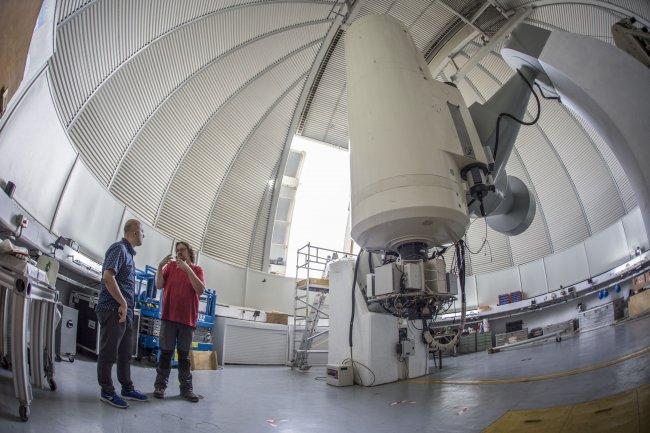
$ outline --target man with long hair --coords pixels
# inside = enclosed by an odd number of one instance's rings
[[[195,253],[189,243],[180,241],[175,244],[176,260],[172,260],[171,254],[167,256],[160,262],[156,275],[156,289],[163,290],[162,307],[162,318],[160,334],[160,358],[154,388],[154,397],[163,399],[171,368],[171,359],[176,348],[178,356],[178,376],[180,384],[181,397],[192,402],[198,402],[199,398],[193,391],[189,354],[198,316],[199,298],[205,289],[203,269],[194,263],[195,259]]]

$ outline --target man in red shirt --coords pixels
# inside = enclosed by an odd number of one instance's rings
[[[180,384],[181,397],[192,402],[198,402],[199,397],[193,393],[189,354],[198,315],[199,298],[205,289],[203,269],[194,263],[196,254],[187,242],[177,242],[175,247],[176,255],[175,262],[169,255],[160,262],[156,275],[156,289],[163,290],[162,307],[162,317],[160,335],[160,357],[155,384],[154,397],[163,399],[171,368],[171,360],[175,348],[178,354],[178,376]]]

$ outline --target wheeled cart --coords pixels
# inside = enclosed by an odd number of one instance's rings
[[[49,285],[46,275],[34,266],[25,262],[12,264],[11,269],[0,263],[0,360],[3,366],[12,370],[13,382],[15,395],[19,402],[19,416],[24,421],[28,421],[32,394],[32,386],[43,387],[47,383],[53,392],[57,387],[54,377],[55,330],[57,322],[56,305],[58,298],[58,291]]]

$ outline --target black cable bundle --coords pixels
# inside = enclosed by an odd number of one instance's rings
[[[519,119],[512,115],[508,113],[500,113],[497,118],[495,136],[495,142],[493,154],[493,160],[496,161],[497,157],[497,152],[499,143],[500,127],[501,118],[505,117],[509,118],[521,124],[521,125],[530,126],[536,124],[539,119],[541,112],[541,104],[539,98],[530,82],[528,81],[520,70],[516,71],[525,82],[529,88],[535,99],[537,103],[537,114],[533,121],[529,122]]]
[[[361,250],[357,256],[355,266],[353,280],[351,299],[352,303],[351,308],[351,315],[349,329],[349,337],[350,357],[351,361],[353,359],[352,355],[353,339],[353,329],[355,314],[355,309],[356,304],[355,303],[356,296],[355,295],[356,292],[357,276],[361,254],[362,254],[363,250]]]
[[[456,249],[456,254],[458,269],[458,274],[460,283],[461,293],[461,300],[462,304],[466,304],[466,296],[465,289],[466,277],[466,273],[465,264],[466,266],[465,257],[465,247],[464,242],[461,238],[455,245]]]

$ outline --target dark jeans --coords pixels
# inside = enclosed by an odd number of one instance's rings
[[[106,393],[114,393],[115,391],[112,380],[112,366],[117,360],[117,375],[123,391],[130,391],[134,389],[130,373],[130,361],[132,354],[132,319],[128,318],[124,323],[119,323],[119,315],[117,311],[99,311],[96,313],[100,327],[100,344],[97,365],[97,371],[98,381],[102,391]]]
[[[171,369],[171,360],[173,356],[174,349],[176,349],[178,354],[178,376],[181,392],[188,391],[192,391],[192,377],[190,367],[189,350],[190,352],[194,329],[190,326],[168,321],[162,321],[160,335],[160,358],[157,370],[157,375],[154,386],[159,389],[166,389]]]

